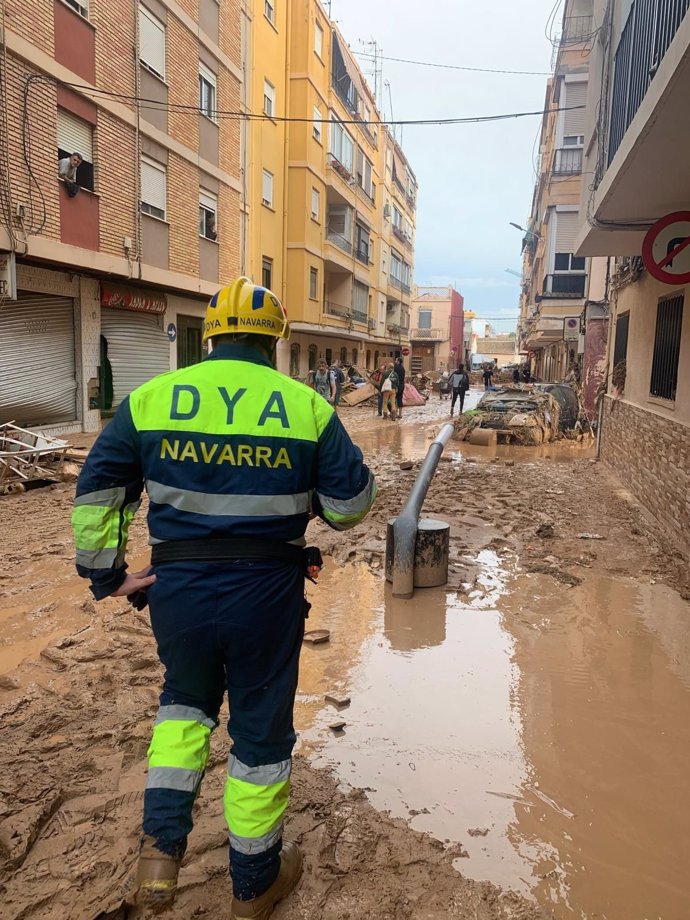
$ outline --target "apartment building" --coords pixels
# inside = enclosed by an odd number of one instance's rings
[[[595,40],[592,44],[586,132],[591,139],[585,151],[584,168],[591,178],[582,195],[581,220],[575,248],[582,258],[611,257],[612,332],[608,351],[608,385],[603,404],[601,454],[640,501],[655,515],[677,546],[688,553],[690,526],[690,320],[686,300],[690,302],[688,249],[681,250],[657,281],[654,258],[661,262],[690,237],[690,220],[652,231],[661,252],[643,260],[645,237],[658,221],[675,212],[690,212],[690,173],[687,162],[690,85],[690,0],[594,0],[593,9]]]
[[[590,259],[576,254],[575,240],[581,221],[582,188],[589,184],[583,176],[584,153],[590,138],[586,130],[586,106],[590,73],[590,48],[596,39],[591,0],[566,0],[561,32],[554,40],[554,75],[548,80],[539,141],[539,156],[530,217],[523,241],[523,280],[519,331],[521,352],[528,354],[534,375],[546,381],[561,381],[575,367],[586,380],[586,403],[593,414],[596,390],[603,374],[608,317],[605,287],[600,269]]]
[[[115,4],[101,0],[5,0],[0,108],[3,118],[0,249],[0,419],[61,431],[95,430],[130,390],[157,373],[201,359],[201,330],[206,302],[222,281],[241,270],[242,195],[240,122],[219,113],[238,112],[246,102],[242,56],[242,23],[239,1],[132,0]],[[73,152],[82,156],[75,174],[57,174]]]
[[[451,286],[445,287],[427,287],[415,286],[411,312],[412,327],[410,332],[411,352],[411,369],[413,373],[421,373],[449,370],[465,360],[464,315],[464,297]]]
[[[345,40],[318,0],[295,0],[290,4],[254,0],[249,58],[253,112],[264,117],[252,119],[249,129],[249,268],[254,279],[270,285],[283,299],[292,326],[291,342],[278,344],[278,369],[303,380],[322,358],[373,368],[381,358],[400,354],[408,342],[410,294],[412,282],[417,183],[403,152],[381,120],[374,97]]]

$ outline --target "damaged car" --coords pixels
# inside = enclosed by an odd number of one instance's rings
[[[539,445],[559,438],[561,433],[575,428],[580,417],[580,405],[578,396],[573,388],[562,384],[541,384],[537,385],[510,386],[488,391],[482,396],[475,410],[465,413],[456,423],[456,436],[464,440],[476,428],[495,429],[499,443],[513,443],[527,445]]]

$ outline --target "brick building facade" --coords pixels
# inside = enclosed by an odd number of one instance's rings
[[[16,300],[9,288],[0,298],[0,419],[66,431],[98,429],[102,412],[115,408],[118,393],[158,372],[201,358],[201,321],[209,295],[243,268],[241,122],[218,112],[241,112],[246,102],[243,78],[242,9],[238,0],[150,0],[119,5],[96,0],[6,0],[3,38],[5,51],[0,92],[0,114],[4,122],[0,170],[0,248],[16,266]],[[76,176],[81,190],[73,198],[58,174],[58,158],[79,151],[85,158]],[[43,356],[37,365],[18,358],[33,351]],[[108,398],[110,370],[113,378],[114,402]]]

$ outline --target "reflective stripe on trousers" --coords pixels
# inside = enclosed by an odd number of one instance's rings
[[[288,759],[275,764],[250,767],[241,762],[231,753],[228,760],[228,772],[224,795],[224,808],[232,849],[244,855],[252,855],[265,852],[275,845],[282,837],[283,817],[289,801],[289,784],[292,760]]]

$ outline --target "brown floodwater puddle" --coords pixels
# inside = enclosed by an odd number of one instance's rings
[[[366,789],[372,804],[409,820],[413,827],[463,847],[469,857],[455,860],[462,874],[528,893],[550,909],[555,920],[686,920],[690,913],[687,758],[690,741],[690,605],[664,586],[593,576],[567,592],[546,576],[521,574],[514,559],[504,562],[488,550],[478,553],[479,582],[468,599],[442,589],[419,590],[412,601],[395,600],[382,579],[363,568],[327,568],[311,598],[315,606],[309,626],[331,629],[330,644],[304,648],[297,712],[301,748],[319,765],[331,767],[344,784]],[[339,711],[323,702],[326,692],[351,696],[351,706]],[[347,723],[337,736],[327,728],[337,718]]]

